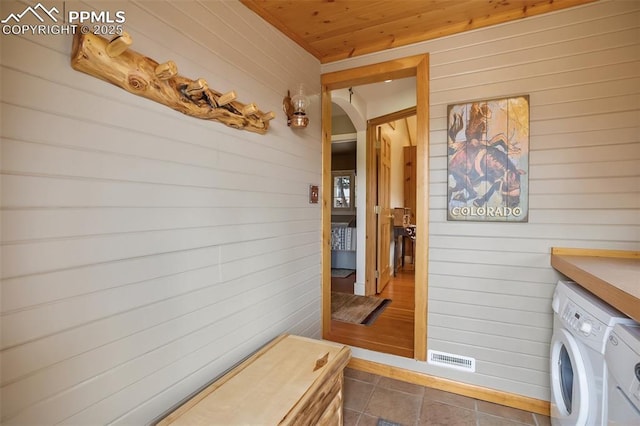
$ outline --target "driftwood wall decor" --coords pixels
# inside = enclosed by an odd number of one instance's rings
[[[173,61],[159,63],[130,49],[131,39],[126,33],[116,37],[110,41],[98,35],[77,33],[74,37],[71,60],[72,68],[96,77],[120,87],[129,92],[160,103],[187,115],[203,119],[217,121],[234,128],[246,130],[261,134],[266,134],[270,122],[275,116],[274,112],[262,113],[254,103],[245,104],[235,101],[237,94],[233,91],[223,94],[210,89],[206,81],[202,79],[192,80],[178,75],[177,66]]]

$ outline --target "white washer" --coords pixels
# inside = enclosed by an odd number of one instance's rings
[[[621,325],[617,324],[613,329],[608,339],[605,351],[605,358],[608,372],[607,385],[608,403],[606,409],[607,426],[621,426],[640,425],[640,326]]]
[[[575,283],[570,281],[559,281],[553,296],[554,326],[550,350],[551,388],[551,423],[555,426],[588,426],[603,425],[605,420],[606,376],[606,368],[604,356],[605,345],[614,325],[619,323],[634,324],[632,320]]]

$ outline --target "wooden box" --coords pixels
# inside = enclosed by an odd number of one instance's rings
[[[158,425],[225,425],[252,424],[275,425],[342,425],[343,385],[343,371],[350,358],[350,348],[339,344],[290,335],[283,335],[271,342],[247,360],[196,395],[158,423]]]

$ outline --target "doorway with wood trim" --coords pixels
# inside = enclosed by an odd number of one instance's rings
[[[389,79],[399,79],[416,76],[416,158],[417,162],[416,175],[416,223],[424,225],[416,227],[415,262],[415,283],[412,296],[414,324],[413,343],[413,359],[426,360],[427,283],[428,225],[428,109],[429,102],[428,95],[429,68],[428,55],[419,55],[383,63],[330,73],[322,74],[322,108],[323,162],[322,257],[322,317],[323,337],[331,341],[333,336],[331,313],[331,192],[324,188],[331,188],[331,91],[361,85],[379,82]],[[367,241],[375,240],[369,230],[376,221],[373,201],[371,188],[372,180],[367,179],[367,208],[366,213]],[[366,294],[376,293],[375,269],[368,264],[365,268],[365,284]],[[366,244],[366,252],[376,251],[375,244]],[[376,154],[367,150],[368,162]],[[372,258],[368,252],[366,258]],[[373,348],[381,352],[386,350]]]

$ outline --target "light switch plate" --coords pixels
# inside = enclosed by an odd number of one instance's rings
[[[318,203],[318,199],[319,189],[318,185],[309,185],[309,203],[313,204],[317,204]]]

